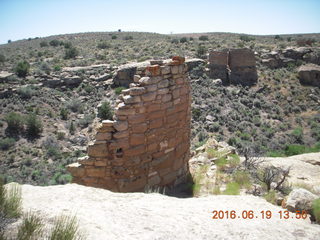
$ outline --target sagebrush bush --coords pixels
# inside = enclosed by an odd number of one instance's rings
[[[11,112],[5,116],[5,120],[7,123],[7,129],[10,133],[14,133],[18,134],[19,133],[23,130],[24,126],[24,120],[23,116],[19,114],[14,112]]]
[[[208,36],[204,35],[203,35],[199,37],[199,40],[202,41],[208,41],[209,40]]]
[[[3,150],[7,150],[15,145],[15,141],[16,142],[14,138],[3,138],[5,139],[0,139],[0,149]]]
[[[29,73],[30,69],[30,64],[26,61],[22,61],[20,62],[19,62],[16,66],[14,70],[17,75],[17,76],[22,77],[27,77],[25,76]]]

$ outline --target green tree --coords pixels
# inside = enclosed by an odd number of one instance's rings
[[[112,110],[110,106],[109,102],[103,102],[99,108],[98,109],[98,117],[104,120],[112,120],[113,116]]]
[[[74,58],[79,55],[79,51],[74,47],[70,47],[72,48],[69,48],[65,50],[65,59],[69,59]]]
[[[26,121],[26,127],[27,135],[30,137],[38,137],[43,130],[43,127],[40,119],[38,119],[36,115],[32,113],[33,114],[29,114]]]

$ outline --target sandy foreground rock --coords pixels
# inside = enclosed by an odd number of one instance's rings
[[[259,240],[298,239],[319,240],[320,234],[320,225],[311,224],[308,218],[304,220],[296,219],[292,212],[289,219],[280,219],[278,211],[286,209],[275,206],[258,197],[250,196],[225,196],[221,195],[196,198],[178,198],[165,196],[157,193],[146,194],[142,193],[114,193],[107,190],[83,186],[75,184],[62,185],[45,187],[22,185],[23,203],[24,211],[31,210],[40,214],[48,224],[52,223],[55,216],[63,214],[76,214],[80,223],[81,230],[86,233],[87,239],[93,240],[108,239],[167,239],[230,239],[234,240],[241,239]],[[253,210],[256,217],[252,219],[212,219],[214,210],[230,211],[235,210],[240,217],[243,210]],[[273,216],[269,219],[262,219],[261,211],[271,211]]]

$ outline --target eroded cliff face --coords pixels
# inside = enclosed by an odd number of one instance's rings
[[[85,185],[104,188],[118,192],[142,191],[148,188],[172,186],[183,182],[188,174],[188,162],[190,155],[190,125],[191,113],[190,109],[191,103],[190,86],[185,59],[181,57],[173,57],[172,60],[151,62],[153,65],[138,67],[134,76],[134,83],[130,83],[130,88],[122,91],[115,112],[114,121],[104,120],[98,128],[94,142],[88,146],[88,156],[79,159],[79,163],[69,164],[68,169],[73,176],[73,182]]]

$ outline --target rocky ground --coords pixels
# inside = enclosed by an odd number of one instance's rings
[[[258,197],[250,196],[211,196],[196,198],[180,198],[170,197],[156,193],[113,193],[106,190],[71,184],[57,186],[41,187],[26,185],[22,185],[23,209],[37,212],[49,225],[57,215],[76,214],[80,224],[80,229],[90,240],[99,239],[227,239],[233,240],[256,239],[264,239],[268,240],[279,239],[289,240],[294,239],[318,240],[320,233],[320,225],[311,224],[309,219],[296,219],[296,214],[290,213],[290,219],[280,219],[279,211],[285,211],[280,207],[275,206]],[[230,211],[234,210],[240,218],[230,219],[212,219],[214,210]],[[242,219],[242,211],[254,211],[254,219]],[[272,215],[271,219],[262,219],[262,211],[271,211]],[[15,229],[13,224],[10,229]]]

